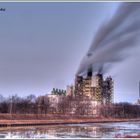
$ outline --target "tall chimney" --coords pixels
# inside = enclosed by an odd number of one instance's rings
[[[92,68],[90,68],[89,70],[88,68],[87,77],[92,77]]]

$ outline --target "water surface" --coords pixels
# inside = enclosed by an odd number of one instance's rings
[[[140,122],[120,122],[116,123],[93,123],[77,124],[59,125],[49,125],[43,126],[17,127],[0,128],[0,138],[109,138],[122,137],[128,135],[134,136],[136,135],[140,135]]]

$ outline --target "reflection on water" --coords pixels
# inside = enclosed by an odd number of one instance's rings
[[[120,123],[96,123],[80,124],[62,125],[52,125],[42,126],[24,127],[14,127],[4,128],[0,128],[0,138],[96,138],[107,138],[122,137],[126,135],[140,135],[140,122],[122,122]]]

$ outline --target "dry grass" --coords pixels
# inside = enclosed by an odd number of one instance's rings
[[[7,114],[0,114],[0,125],[4,124],[6,125],[10,125],[12,124],[17,125],[15,124],[21,125],[25,124],[29,125],[33,124],[40,125],[47,124],[45,125],[54,124],[60,124],[77,123],[89,123],[93,122],[97,123],[99,122],[103,123],[108,122],[119,122],[136,121],[140,121],[140,118],[128,119],[123,119],[107,118],[99,118],[91,116],[87,116],[71,115],[64,115],[54,114],[56,115],[48,114],[37,114],[39,115],[31,114],[11,114],[13,115]]]

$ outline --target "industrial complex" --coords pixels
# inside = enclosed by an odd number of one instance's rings
[[[73,85],[68,85],[66,88],[66,90],[58,89],[53,88],[52,93],[46,96],[49,97],[50,102],[53,108],[55,108],[55,110],[59,110],[59,105],[62,100],[65,100],[67,97],[71,99],[65,104],[70,107],[67,108],[69,108],[67,112],[70,113],[70,112],[74,113],[78,110],[76,109],[79,104],[82,106],[84,106],[85,110],[87,110],[88,113],[86,114],[92,114],[96,115],[98,114],[97,107],[104,105],[109,105],[113,103],[113,80],[111,77],[107,77],[105,78],[102,76],[104,75],[99,73],[94,75],[93,74],[91,69],[90,68],[87,72],[87,74],[83,76],[79,75],[76,75],[75,77],[75,81]],[[87,107],[85,109],[85,106],[89,106]]]
[[[111,77],[106,77],[108,78],[104,79],[102,74],[100,74],[92,75],[92,70],[90,70],[87,72],[87,76],[85,77],[80,76],[76,76],[74,89],[73,92],[74,96],[77,98],[88,98],[92,100],[93,101],[95,101],[100,104],[109,104],[113,102],[113,81]]]

